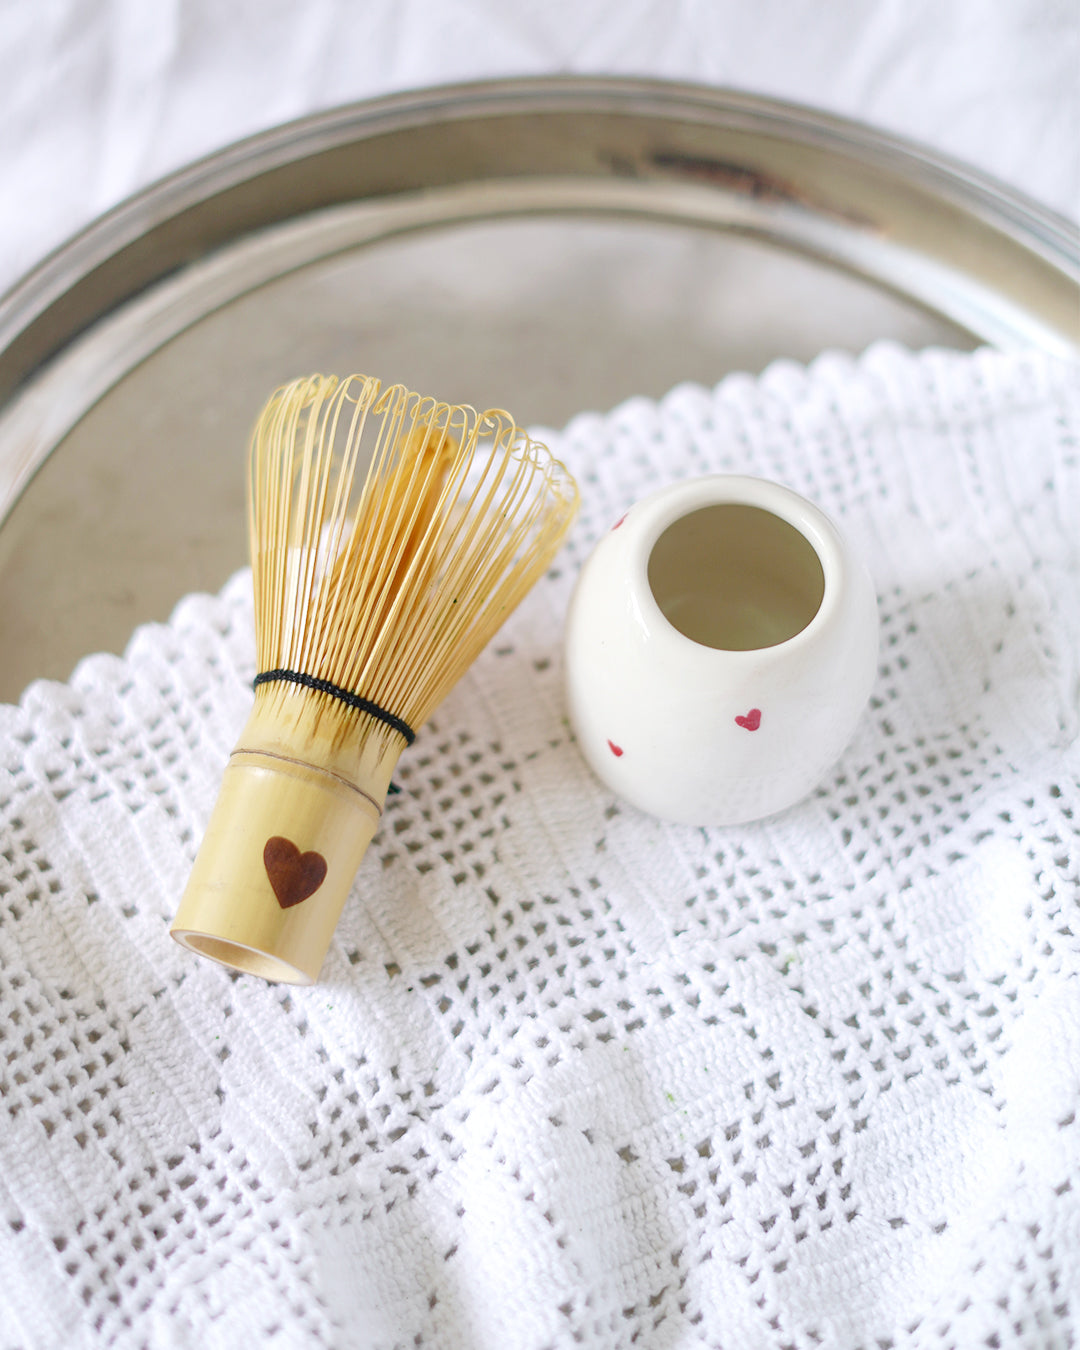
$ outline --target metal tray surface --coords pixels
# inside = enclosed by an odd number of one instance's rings
[[[632,394],[658,396],[685,378],[712,384],[733,368],[757,372],[777,356],[806,361],[827,347],[857,350],[882,337],[917,346],[1033,346],[1071,357],[1080,353],[1080,247],[1068,223],[976,173],[858,125],[760,98],[649,80],[563,78],[492,82],[395,96],[317,115],[241,143],[166,179],[108,214],[47,259],[0,302],[0,699],[11,700],[36,676],[64,677],[89,650],[120,650],[137,623],[164,617],[187,590],[216,588],[244,559],[242,463],[250,421],[272,386],[303,371],[367,371],[457,401],[506,406],[525,424],[559,426],[577,411],[608,408]]]

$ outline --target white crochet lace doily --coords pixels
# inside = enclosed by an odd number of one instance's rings
[[[177,947],[166,932],[248,702],[253,665],[248,575],[182,603],[168,625],[141,628],[123,658],[91,656],[65,685],[38,683],[0,718],[0,1347],[462,1347],[1043,1347],[1072,1345],[1080,1299],[1080,389],[1076,370],[1035,355],[908,353],[882,345],[857,361],[829,354],[807,370],[790,365],[578,419],[551,440],[582,481],[584,510],[566,551],[402,759],[393,795],[316,987],[299,990],[234,975]],[[878,684],[852,745],[813,797],[767,822],[725,830],[667,826],[619,803],[589,775],[567,730],[561,684],[561,624],[574,574],[593,542],[636,499],[663,481],[720,469],[774,477],[817,500],[868,561],[879,592],[883,639]]]

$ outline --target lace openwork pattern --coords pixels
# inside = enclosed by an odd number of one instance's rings
[[[550,440],[582,483],[584,510],[564,553],[410,748],[317,986],[298,990],[231,974],[180,949],[166,935],[229,751],[247,711],[254,668],[249,575],[182,603],[168,624],[138,630],[123,658],[89,657],[66,685],[37,684],[0,719],[0,1347],[239,1347],[863,1347],[1069,1346],[1076,1331],[1080,1284],[1080,398],[1076,370],[1033,355],[909,353],[881,345],[857,361],[835,355],[584,417]],[[663,825],[619,803],[584,768],[564,717],[561,621],[577,568],[598,537],[645,491],[674,478],[730,469],[785,481],[831,513],[869,564],[879,592],[883,642],[872,702],[845,756],[809,800],[759,825],[710,830]]]

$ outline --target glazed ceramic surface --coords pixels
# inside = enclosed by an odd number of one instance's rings
[[[618,795],[651,814],[682,823],[720,826],[760,818],[790,806],[810,791],[844,750],[868,698],[876,667],[878,632],[877,604],[869,575],[828,518],[814,505],[780,484],[743,476],[717,475],[669,485],[637,503],[600,542],[583,568],[567,614],[566,655],[569,712],[582,753],[596,774]]]

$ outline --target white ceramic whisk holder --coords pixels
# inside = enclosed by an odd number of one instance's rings
[[[867,701],[877,668],[878,618],[874,589],[868,573],[829,519],[813,504],[780,484],[745,476],[718,475],[670,484],[637,503],[601,540],[582,570],[568,610],[565,652],[569,713],[581,751],[599,778],[619,796],[656,817],[694,825],[729,825],[759,819],[791,806],[814,788],[845,748]]]

